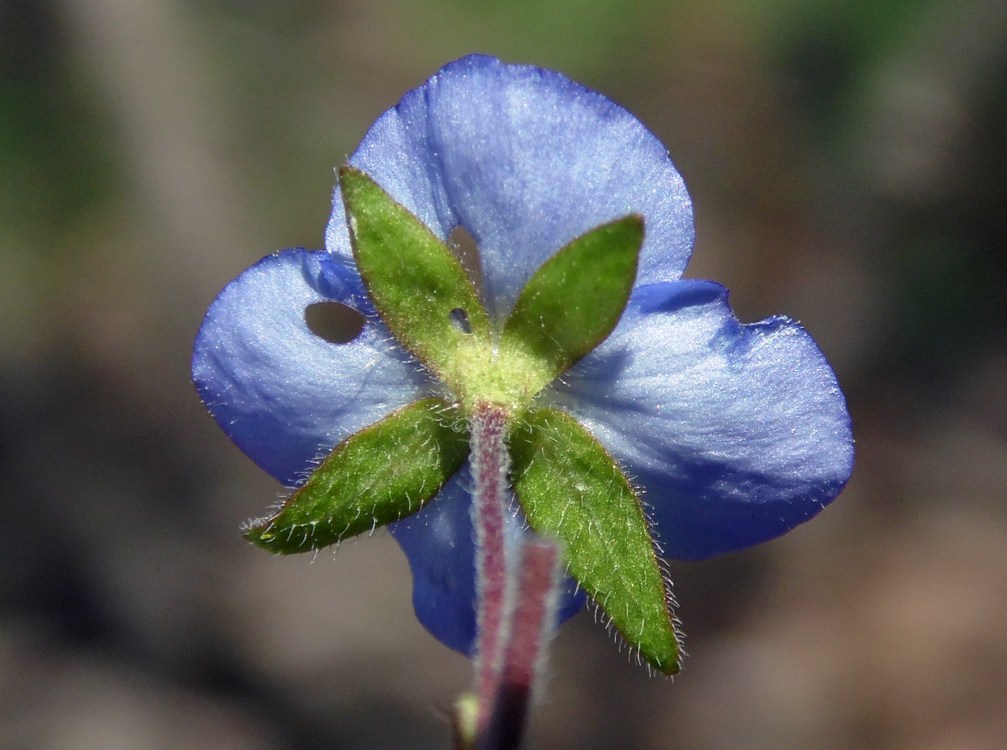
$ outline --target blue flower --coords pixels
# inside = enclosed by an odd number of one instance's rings
[[[643,493],[658,541],[668,559],[695,559],[742,548],[776,537],[816,514],[840,492],[851,472],[853,456],[849,416],[833,372],[810,336],[795,322],[779,316],[750,326],[739,323],[729,307],[726,289],[710,281],[681,280],[694,240],[690,197],[661,143],[633,116],[603,96],[551,71],[471,55],[448,65],[378,119],[348,162],[371,177],[442,239],[461,225],[479,245],[487,310],[502,322],[530,277],[557,249],[593,228],[631,213],[643,215],[646,229],[634,291],[618,325],[608,338],[538,396],[537,403],[565,410],[595,435]],[[232,440],[262,468],[286,485],[297,485],[334,445],[406,405],[444,389],[401,347],[378,317],[354,265],[342,198],[337,186],[324,251],[288,250],[267,257],[230,283],[210,307],[195,344],[193,379],[207,408]],[[467,465],[422,510],[390,527],[412,565],[416,615],[435,636],[458,651],[469,652],[474,636],[474,555]],[[360,311],[366,321],[360,335],[347,343],[331,343],[311,333],[304,318],[307,306],[333,300]],[[569,593],[562,609],[566,617],[580,605],[580,597]],[[524,533],[518,516],[507,531],[514,539]]]

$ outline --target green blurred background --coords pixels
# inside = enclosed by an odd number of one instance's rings
[[[0,0],[0,479],[4,541],[0,577],[0,746],[19,750],[445,748],[444,712],[469,680],[467,663],[425,634],[412,617],[406,563],[387,533],[309,558],[275,559],[243,543],[237,526],[272,503],[279,489],[232,446],[203,411],[188,380],[189,349],[204,310],[223,284],[260,257],[283,246],[321,246],[334,172],[376,116],[445,62],[471,50],[556,68],[624,103],[667,144],[696,201],[698,243],[689,275],[724,281],[743,321],[784,312],[805,322],[831,360],[849,397],[858,443],[858,467],[845,494],[812,523],[756,550],[672,567],[690,656],[676,682],[646,678],[584,613],[559,632],[531,732],[531,747],[599,749],[874,748],[999,750],[1007,745],[1007,350],[1003,290],[1007,281],[1007,3],[997,0],[607,2],[603,0],[343,0]]]

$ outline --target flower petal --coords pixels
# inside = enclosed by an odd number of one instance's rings
[[[471,467],[467,463],[424,508],[411,516],[388,527],[406,554],[413,576],[413,602],[416,615],[425,628],[447,646],[466,655],[471,655],[476,633],[475,594],[475,562],[474,533],[471,517]],[[560,623],[584,607],[584,595],[571,579],[566,579],[566,592],[561,594],[557,610]],[[507,524],[505,530],[509,545],[514,545],[524,532],[525,526],[523,516],[517,512],[506,516]]]
[[[195,343],[191,370],[199,395],[220,426],[243,451],[266,471],[289,486],[301,480],[317,459],[342,440],[400,407],[425,396],[426,376],[393,341],[366,298],[356,272],[325,252],[297,249],[270,255],[229,283],[209,308]],[[340,302],[364,314],[366,322],[359,336],[345,344],[332,343],[311,332],[304,318],[307,305],[329,300]]]
[[[647,223],[638,276],[640,284],[679,278],[688,260],[694,238],[691,203],[682,180],[661,143],[632,115],[605,97],[555,72],[525,65],[507,65],[493,58],[473,54],[446,66],[422,86],[410,92],[373,125],[349,163],[366,172],[443,239],[459,224],[469,230],[480,248],[487,304],[492,314],[502,317],[509,311],[525,283],[545,260],[575,237],[631,212],[644,215]],[[327,235],[327,249],[344,257],[351,255],[342,201],[337,188]]]
[[[810,336],[795,322],[780,317],[749,325],[740,325],[728,305],[726,289],[710,281],[681,281],[638,288],[617,328],[606,341],[568,372],[564,383],[557,385],[550,398],[583,422],[612,453],[646,494],[659,542],[668,558],[693,559],[742,548],[777,536],[816,514],[841,491],[852,470],[853,450],[849,416],[833,372]]]

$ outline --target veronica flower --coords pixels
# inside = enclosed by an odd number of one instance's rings
[[[539,442],[514,436],[518,509],[508,519],[510,539],[520,538],[539,518],[522,493],[521,478],[546,462],[551,428],[559,431],[552,461],[581,445],[625,493],[646,510],[651,534],[665,559],[697,559],[749,546],[776,537],[816,514],[842,490],[852,468],[850,419],[835,377],[813,340],[799,324],[781,316],[745,326],[734,317],[726,289],[713,282],[681,279],[695,239],[690,198],[664,147],[639,121],[612,101],[554,72],[471,55],[448,65],[377,119],[352,157],[334,196],[324,251],[288,250],[270,255],[232,281],[211,305],[196,342],[192,373],[201,398],[220,426],[252,460],[288,487],[302,486],[326,455],[339,445],[366,443],[363,463],[344,466],[352,492],[366,493],[377,475],[403,497],[387,509],[357,510],[344,529],[310,508],[282,529],[294,549],[310,549],[388,521],[412,568],[416,616],[437,638],[454,649],[469,653],[475,633],[474,552],[466,426],[465,370],[487,364],[448,350],[426,358],[424,344],[411,344],[409,328],[425,321],[395,323],[353,251],[364,209],[346,205],[346,189],[386,197],[440,242],[462,226],[478,244],[483,284],[477,303],[450,311],[461,336],[480,329],[488,341],[498,341],[528,285],[561,249],[605,226],[644,232],[634,247],[626,291],[608,329],[515,401],[515,435],[527,427]],[[323,302],[337,302],[361,313],[364,326],[352,340],[336,344],[314,334],[306,322],[305,309]],[[542,341],[561,339],[564,311],[589,310],[597,301],[555,294],[559,309]],[[437,465],[396,486],[392,479],[409,471],[407,458],[438,446]],[[282,530],[267,520],[253,528],[255,541],[266,545]],[[568,617],[584,598],[572,581],[561,609]],[[391,437],[372,426],[415,419]],[[579,492],[580,481],[550,488],[550,495]],[[607,591],[586,586],[611,616]],[[617,607],[637,599],[631,581]],[[594,536],[590,511],[579,534]],[[415,298],[422,303],[428,290],[416,288]]]

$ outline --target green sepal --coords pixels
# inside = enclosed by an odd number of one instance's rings
[[[671,609],[670,585],[660,566],[649,525],[637,494],[614,460],[590,433],[570,416],[553,408],[530,409],[511,435],[513,486],[532,530],[558,538],[564,546],[568,571],[610,619],[624,639],[654,668],[669,675],[679,670],[680,650]]]
[[[502,353],[518,349],[539,369],[539,388],[544,387],[594,348],[610,334],[624,311],[635,281],[639,254],[644,234],[643,217],[633,214],[598,227],[571,241],[543,264],[525,285],[504,327],[500,344]]]
[[[243,532],[247,539],[267,550],[280,554],[289,554],[318,549],[400,519],[418,511],[462,465],[468,453],[467,427],[454,408],[439,399],[428,398],[406,406],[341,442],[272,517],[255,522]]]
[[[382,319],[398,341],[420,359],[433,373],[453,387],[458,387],[454,373],[459,348],[470,346],[473,337],[488,341],[490,328],[488,313],[480,301],[474,284],[455,255],[423,222],[396,201],[365,173],[345,165],[339,174],[354,256],[361,276]]]

